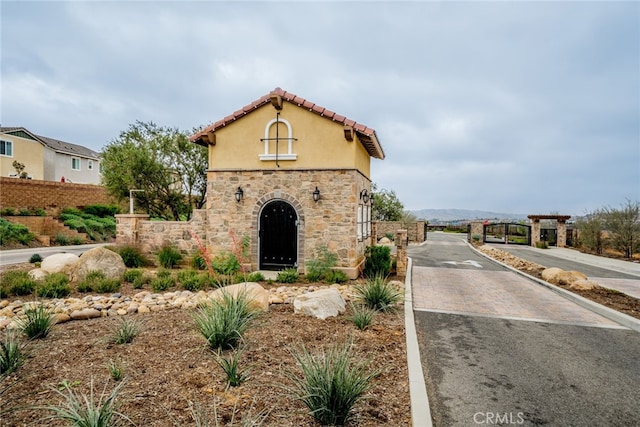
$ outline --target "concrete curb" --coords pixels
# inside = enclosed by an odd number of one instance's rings
[[[413,426],[418,427],[432,427],[432,421],[420,355],[414,318],[412,296],[411,278],[412,264],[412,259],[408,258],[407,272],[405,282],[405,296],[404,300],[406,344],[409,385],[411,404],[411,413]]]
[[[533,281],[538,284],[583,307],[610,320],[635,331],[640,333],[640,320],[602,305],[594,302],[579,295],[561,288],[532,276],[490,257],[477,249],[467,242],[470,248],[478,254],[489,260]]]

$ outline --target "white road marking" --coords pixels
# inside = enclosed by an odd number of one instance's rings
[[[444,261],[443,263],[447,264],[456,265],[469,265],[473,266],[477,268],[482,268],[482,266],[479,262],[471,260],[467,260],[462,262],[454,261]]]

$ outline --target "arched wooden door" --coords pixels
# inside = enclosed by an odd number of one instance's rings
[[[260,269],[269,270],[281,270],[286,268],[297,267],[298,227],[298,220],[296,210],[288,203],[281,200],[277,200],[267,203],[261,213],[259,223],[260,255]]]

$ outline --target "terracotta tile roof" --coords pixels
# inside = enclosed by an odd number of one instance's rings
[[[385,155],[376,134],[375,130],[345,117],[289,92],[277,87],[271,93],[267,94],[220,120],[216,122],[195,134],[190,137],[190,141],[203,145],[207,145],[202,140],[203,135],[217,130],[237,120],[256,109],[271,102],[270,100],[271,94],[277,94],[285,101],[292,103],[324,117],[353,128],[357,134],[359,139],[371,157],[380,159],[384,159]]]

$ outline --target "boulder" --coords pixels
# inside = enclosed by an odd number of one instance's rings
[[[49,274],[62,272],[66,273],[75,267],[80,258],[77,255],[68,253],[58,253],[46,257],[43,260],[40,268]]]
[[[541,274],[542,278],[542,279],[550,283],[559,284],[558,275],[565,270],[555,267],[544,269]]]
[[[44,279],[48,274],[46,271],[41,268],[37,268],[29,271],[28,274],[29,277],[34,280],[44,280]]]
[[[571,286],[575,282],[579,280],[586,280],[588,279],[586,275],[580,272],[576,271],[564,271],[559,273],[557,277],[560,285]]]
[[[269,307],[269,292],[258,283],[254,282],[243,282],[218,289],[209,293],[209,298],[214,299],[222,299],[224,291],[234,297],[236,297],[241,291],[245,294],[249,300],[251,306],[261,311],[268,311]]]
[[[120,255],[110,250],[103,247],[97,247],[87,251],[81,255],[73,271],[72,276],[73,281],[83,281],[89,273],[93,271],[102,271],[108,279],[121,279],[127,269]]]
[[[333,288],[327,288],[296,296],[293,301],[294,309],[294,313],[300,313],[308,316],[312,316],[323,320],[329,317],[334,317],[344,312],[346,307],[346,302],[337,289]]]
[[[92,308],[86,308],[79,311],[75,311],[71,313],[70,318],[73,320],[84,320],[101,317],[101,312]]]
[[[569,287],[573,290],[589,290],[596,289],[600,287],[598,283],[593,281],[581,279],[573,282]]]
[[[391,245],[392,243],[390,239],[385,236],[386,237],[382,237],[378,242],[379,245]]]

